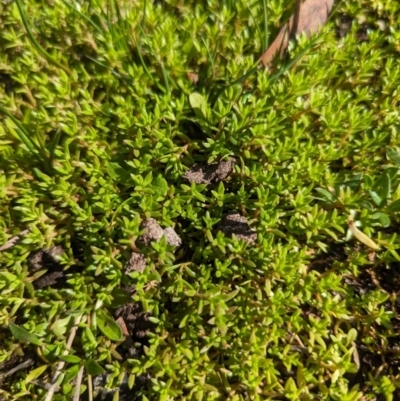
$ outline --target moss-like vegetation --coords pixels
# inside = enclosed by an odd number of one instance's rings
[[[294,2],[277,0],[238,1],[17,0],[0,2],[0,247],[0,400],[41,400],[54,389],[53,400],[68,400],[80,392],[80,400],[339,400],[395,400],[400,398],[399,300],[400,282],[400,111],[400,2],[393,0],[343,0],[321,32],[309,39],[303,36],[289,45],[289,54],[269,71],[257,67],[259,58],[293,10]]]

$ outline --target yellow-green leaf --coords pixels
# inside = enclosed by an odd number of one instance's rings
[[[349,227],[351,231],[358,240],[365,245],[370,248],[374,250],[378,250],[380,249],[378,245],[371,239],[365,234],[362,232],[355,226],[353,221],[349,221]]]
[[[25,380],[25,383],[28,383],[36,379],[47,369],[48,365],[47,364],[42,366],[41,366],[31,371],[28,375]]]

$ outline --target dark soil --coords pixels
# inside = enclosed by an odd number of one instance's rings
[[[155,325],[149,319],[150,315],[148,313],[144,312],[140,304],[136,303],[128,303],[116,309],[114,313],[115,320],[122,318],[124,321],[130,335],[133,341],[137,342],[142,343],[146,342],[147,335],[150,330],[154,329]]]
[[[33,274],[43,269],[47,269],[46,273],[33,281],[33,286],[37,289],[42,289],[48,286],[55,288],[60,288],[64,286],[66,280],[63,266],[62,266],[57,258],[65,252],[61,246],[56,246],[49,249],[42,249],[36,252],[28,258],[28,262],[30,269],[30,273]]]
[[[113,316],[122,328],[127,340],[116,349],[125,358],[136,358],[143,354],[143,346],[148,344],[147,336],[149,331],[154,329],[155,325],[149,320],[149,314],[144,312],[140,304],[134,303],[128,303],[116,309]],[[106,389],[105,387],[109,380],[109,374],[105,373],[97,376],[94,380],[94,385],[96,396],[94,401],[112,401],[116,391],[119,391],[119,400],[126,401],[134,401],[141,398],[137,394],[139,390],[144,388],[150,383],[150,375],[145,375],[139,376],[135,378],[135,384],[131,390],[128,385],[127,374],[124,379],[118,387],[113,389]]]
[[[107,384],[109,380],[110,375],[105,373],[95,377],[94,382],[95,393],[98,395],[95,397],[95,401],[112,401],[115,393],[117,390],[119,393],[119,401],[136,401],[142,398],[137,394],[139,390],[143,389],[149,384],[150,380],[150,375],[143,375],[136,377],[134,385],[132,389],[129,388],[127,374],[118,388],[114,389],[108,389],[104,388]]]
[[[27,351],[24,355],[12,355],[11,358],[1,363],[0,364],[0,388],[4,388],[5,384],[6,384],[7,380],[16,374],[20,371],[25,372],[35,365],[37,357],[35,353],[31,351]]]
[[[349,376],[352,385],[359,384],[364,385],[369,380],[367,375],[380,371],[380,374],[392,375],[397,374],[400,368],[400,336],[386,337],[387,345],[382,344],[380,340],[368,345],[363,342],[361,338],[356,341],[356,345],[360,364],[360,369],[356,374]],[[395,262],[388,264],[383,263],[373,267],[367,265],[357,277],[345,277],[346,284],[354,289],[355,296],[364,296],[369,292],[378,289],[381,291],[397,295],[400,293],[400,263]],[[387,310],[392,310],[397,316],[400,311],[400,303],[396,297],[394,301],[386,301],[382,306]],[[400,334],[400,321],[392,318],[393,331]],[[400,391],[394,394],[394,400],[400,400]],[[381,400],[378,396],[377,400]]]
[[[344,37],[350,32],[353,21],[354,20],[350,17],[345,15],[342,15],[339,20],[337,26],[336,32],[339,38],[343,38]]]
[[[229,214],[223,218],[219,226],[219,228],[225,235],[230,236],[235,236],[239,239],[244,239],[250,243],[254,243],[257,239],[257,235],[251,228],[248,223],[247,219],[239,214]]]
[[[315,259],[310,262],[310,268],[319,272],[323,273],[333,268],[334,262],[344,262],[347,260],[348,256],[345,251],[345,247],[344,244],[338,244],[332,243],[329,249],[329,252],[325,253],[318,254]]]

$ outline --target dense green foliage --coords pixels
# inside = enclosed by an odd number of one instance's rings
[[[35,365],[2,378],[0,399],[41,400],[46,394],[43,383],[50,383],[59,360],[66,361],[53,400],[71,400],[80,366],[85,365],[81,399],[90,399],[92,377],[103,372],[110,373],[108,387],[117,387],[127,372],[130,386],[147,375],[147,383],[133,387],[138,400],[390,400],[400,396],[399,343],[400,240],[398,235],[400,204],[400,2],[393,0],[344,0],[319,36],[290,44],[290,55],[269,72],[256,68],[258,59],[293,8],[294,1],[269,0],[127,1],[19,0],[0,4],[0,245],[29,228],[17,244],[0,253],[0,364],[33,352]],[[153,327],[141,352],[129,356],[112,312],[130,299],[125,287],[137,286],[132,299],[149,312]],[[59,245],[66,251],[60,257],[66,276],[61,286],[35,287],[35,280],[47,270],[31,271],[27,260],[33,252]],[[193,164],[223,161],[231,155],[236,161],[232,175],[219,183],[188,185],[181,177]],[[176,249],[162,240],[147,247],[136,244],[143,219],[153,217],[164,227],[173,227],[184,243]],[[259,236],[254,244],[226,236],[218,229],[218,222],[228,213],[241,213]],[[134,248],[146,255],[147,266],[143,273],[125,273],[123,268]],[[348,218],[380,248],[376,252],[355,238],[349,229]],[[75,319],[81,319],[69,355],[62,356]]]

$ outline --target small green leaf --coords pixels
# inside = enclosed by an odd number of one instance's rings
[[[52,324],[51,327],[52,332],[58,337],[60,337],[64,336],[67,330],[67,327],[71,319],[71,316],[69,316],[63,319],[59,319]]]
[[[206,99],[200,94],[195,92],[189,95],[189,101],[191,106],[194,110],[197,116],[201,118],[206,119],[207,117],[208,107]]]
[[[396,147],[390,147],[386,149],[386,154],[389,159],[398,167],[400,168],[400,148]]]
[[[182,350],[181,348],[181,353],[187,357],[190,361],[193,360],[193,354],[191,350],[187,348],[183,348]]]
[[[322,188],[318,188],[314,189],[321,195],[324,197],[323,198],[322,200],[326,201],[326,200],[330,202],[335,202],[335,197],[328,191]],[[319,199],[318,197],[317,199]]]
[[[197,199],[203,202],[207,201],[206,200],[206,198],[199,192],[195,190],[193,192],[193,196]]]
[[[80,365],[78,364],[73,365],[67,369],[65,373],[64,382],[67,383],[71,380],[76,377],[80,369]]]
[[[185,327],[189,318],[189,317],[188,313],[187,315],[185,315],[179,325],[179,328],[181,328]]]
[[[102,309],[97,311],[97,324],[99,328],[106,337],[113,341],[120,341],[123,339],[123,335],[122,330],[118,324],[116,323],[114,319],[107,315]]]
[[[129,389],[132,389],[135,383],[136,376],[134,374],[130,374],[128,380],[128,385]]]
[[[390,224],[390,219],[388,215],[384,213],[380,212],[377,212],[370,217],[375,220],[379,220],[379,221],[383,227],[388,227]]]
[[[130,294],[125,290],[121,288],[114,288],[111,293],[112,297],[113,297],[112,306],[113,308],[117,308],[122,305],[126,304],[131,298]]]
[[[119,182],[127,180],[129,177],[129,173],[121,167],[118,163],[113,162],[109,162],[107,166],[107,171],[110,176],[114,181],[118,181]]]
[[[293,393],[297,391],[297,387],[295,382],[293,378],[289,377],[291,378],[288,378],[285,384],[285,390],[286,392]]]
[[[143,180],[143,186],[147,186],[150,185],[153,179],[153,174],[151,170],[150,172],[148,172]]]
[[[240,289],[238,288],[229,293],[225,295],[224,296],[223,298],[225,302],[227,302],[232,299],[239,293]]]
[[[41,340],[34,334],[28,332],[28,331],[21,327],[10,322],[9,325],[10,330],[16,339],[33,344],[38,346],[42,346],[43,344]]]
[[[105,371],[94,359],[90,359],[86,361],[85,365],[85,369],[88,374],[93,376],[98,375],[105,372]]]
[[[30,372],[29,373],[25,379],[25,383],[29,383],[37,378],[47,369],[48,365],[46,364],[35,369]]]
[[[373,189],[371,192],[376,192],[381,200],[381,202],[383,202],[390,197],[391,191],[391,180],[389,175],[387,172],[383,172],[380,176],[376,183],[374,184]],[[378,206],[381,204],[377,204]],[[375,203],[375,198],[374,201]]]
[[[400,211],[400,199],[397,199],[397,200],[393,202],[387,207],[386,206],[386,211],[389,212],[393,212]]]
[[[202,385],[205,390],[211,392],[215,392],[219,393],[219,390],[215,387],[209,384],[205,383]]]
[[[81,358],[77,357],[79,356],[71,355],[60,355],[59,358],[60,359],[66,362],[76,364],[81,362]]]
[[[370,191],[370,195],[372,199],[376,205],[376,206],[380,206],[382,202],[382,200],[380,196],[374,191]]]
[[[200,94],[195,92],[189,95],[189,100],[190,104],[193,109],[198,108],[202,108],[206,103],[206,99]]]
[[[167,193],[168,189],[168,184],[166,180],[160,175],[157,176],[157,177],[153,179],[151,184],[152,188],[157,194],[164,195]]]
[[[351,344],[352,342],[356,340],[358,334],[356,329],[355,328],[351,328],[353,329],[350,329],[347,335],[347,344]]]

